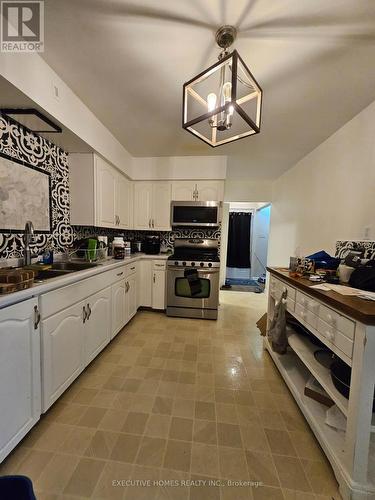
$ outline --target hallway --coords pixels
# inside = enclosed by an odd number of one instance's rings
[[[263,351],[261,338],[255,324],[266,308],[266,295],[235,292],[221,292],[221,303],[218,322],[171,318],[159,313],[142,310],[85,371],[0,467],[0,474],[25,474],[32,479],[38,500],[75,499],[79,498],[143,500],[320,500],[340,499],[336,483],[329,465],[267,353]],[[228,480],[243,482],[242,486],[229,484]],[[195,485],[185,486],[188,480],[193,480]],[[208,486],[208,479],[216,481]]]

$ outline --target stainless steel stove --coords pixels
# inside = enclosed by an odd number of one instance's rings
[[[209,319],[217,319],[218,309],[220,261],[218,255],[218,241],[210,239],[181,239],[175,239],[174,254],[168,258],[167,269],[167,315],[172,316]]]

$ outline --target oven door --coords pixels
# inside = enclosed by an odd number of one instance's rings
[[[209,201],[205,202],[171,202],[171,225],[175,227],[184,226],[207,227],[217,227],[220,223],[220,202]]]
[[[200,292],[193,294],[190,287],[188,279],[185,276],[185,268],[168,268],[167,279],[167,307],[176,307],[202,309],[217,309],[218,305],[219,285],[219,268],[207,269],[197,269],[200,286]]]

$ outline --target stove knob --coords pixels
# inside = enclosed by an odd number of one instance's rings
[[[178,261],[175,261],[174,264],[176,266],[178,266]]]
[[[208,267],[212,267],[212,263],[210,263],[212,262],[208,263]]]
[[[191,262],[191,266],[194,267],[195,267],[195,262]]]
[[[202,267],[204,267],[204,262],[201,262],[200,265]]]
[[[182,264],[184,266],[186,266],[186,261],[183,261]]]

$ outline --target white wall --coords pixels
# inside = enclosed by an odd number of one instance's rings
[[[371,227],[368,238],[375,238],[375,101],[273,183],[273,192],[268,265],[284,265],[289,263],[289,257],[297,252],[304,256],[322,249],[334,254],[336,239],[363,239],[366,227]]]
[[[227,178],[225,182],[225,191],[224,200],[230,202],[246,202],[250,201],[255,202],[269,201],[272,197],[272,181],[268,180],[250,180],[248,179],[234,180]]]
[[[183,157],[143,157],[133,158],[133,179],[138,180],[174,179],[178,180],[191,179],[225,179],[227,166],[227,156],[185,156]]]
[[[270,205],[256,209],[253,217],[252,230],[252,240],[251,263],[251,276],[256,277],[262,276],[265,272],[265,268],[267,264],[268,245],[269,237],[270,218],[271,206]]]

